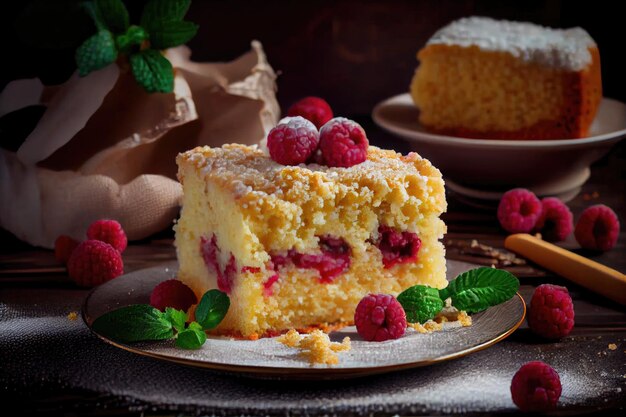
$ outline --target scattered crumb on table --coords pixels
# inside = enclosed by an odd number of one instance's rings
[[[608,344],[608,349],[612,351],[616,350],[617,349],[617,345],[615,343],[612,343]]]
[[[338,364],[339,358],[336,352],[349,351],[351,348],[351,342],[349,337],[345,337],[341,343],[331,342],[328,334],[318,329],[308,334],[304,335],[299,333],[294,329],[292,329],[284,335],[278,337],[277,341],[291,348],[300,348],[300,355],[307,359],[312,364],[320,364],[333,365]]]
[[[67,318],[68,320],[73,321],[77,320],[78,317],[78,313],[74,311],[73,311],[69,313],[68,312]]]

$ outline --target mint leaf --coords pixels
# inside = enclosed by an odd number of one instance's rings
[[[196,308],[195,313],[195,317],[197,321],[202,327],[203,329],[208,330],[215,328],[223,319],[226,315],[230,306],[230,301],[228,295],[218,290],[214,289],[206,292],[201,299]]]
[[[411,323],[424,323],[429,320],[434,318],[444,307],[444,303],[439,296],[439,292],[437,289],[422,285],[416,285],[407,289],[398,295],[397,300],[402,306],[406,314],[407,321]]]
[[[206,334],[201,325],[196,322],[191,322],[189,327],[178,334],[176,341],[176,346],[181,348],[188,349],[197,349],[201,347],[205,342],[207,338]]]
[[[447,287],[439,291],[440,298],[444,300],[448,298],[452,298],[452,304],[455,308],[472,313],[482,311],[491,306],[497,305],[513,297],[519,288],[519,280],[509,272],[495,268],[481,267],[462,273],[449,283]]]
[[[122,33],[126,31],[129,25],[129,15],[125,6],[121,0],[95,0],[95,5],[101,20],[108,30],[114,33]]]
[[[189,21],[160,21],[162,22],[157,22],[150,27],[150,44],[153,49],[165,49],[187,43],[191,39],[196,35],[199,26]]]
[[[188,320],[188,316],[186,312],[169,307],[166,307],[165,312],[165,317],[172,325],[178,332],[182,332],[185,328],[185,324]]]
[[[187,12],[191,2],[191,0],[150,0],[144,7],[140,21],[140,25],[150,31],[154,25],[164,21],[171,21],[182,20]]]
[[[76,51],[75,58],[80,76],[84,76],[95,70],[100,69],[116,61],[118,55],[114,40],[110,31],[106,30],[101,30],[83,42]]]
[[[151,49],[147,49],[130,56],[130,61],[132,72],[137,82],[144,87],[145,90],[150,93],[157,92],[168,93],[173,91],[173,81],[174,77],[172,65],[159,51]]]
[[[149,340],[160,340],[172,338],[173,336],[172,324],[165,318],[165,314],[150,305],[141,304],[124,307],[107,313],[97,318],[93,323],[92,328],[95,332],[113,340],[126,343]]]
[[[116,36],[115,41],[117,47],[120,53],[124,53],[128,54],[134,45],[140,46],[144,40],[148,39],[148,35],[146,31],[140,26],[132,25],[127,29],[125,33]]]

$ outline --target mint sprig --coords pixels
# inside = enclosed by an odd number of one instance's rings
[[[206,292],[201,299],[196,308],[195,315],[197,322],[206,330],[214,329],[224,318],[230,306],[230,299],[226,294],[218,290],[213,289]]]
[[[412,323],[423,323],[435,317],[443,308],[446,299],[450,298],[452,306],[461,311],[472,313],[480,312],[488,308],[502,303],[513,297],[519,288],[519,280],[513,275],[507,271],[493,268],[481,267],[459,274],[454,280],[450,281],[447,287],[440,290],[422,285],[415,285],[400,293],[397,298],[405,311],[408,321]]]
[[[130,56],[130,61],[132,72],[137,82],[149,93],[159,92],[166,93],[173,91],[173,69],[171,64],[158,50],[149,49],[134,54]]]
[[[198,25],[187,21],[165,21],[154,24],[151,28],[149,37],[151,46],[156,49],[165,49],[187,43],[190,40],[195,36],[198,30]]]
[[[508,300],[515,295],[519,288],[519,280],[513,275],[507,271],[488,267],[481,267],[462,273],[449,283],[447,287],[439,291],[441,299],[451,298],[453,306],[458,309],[473,313],[479,312]]]
[[[160,310],[146,304],[132,305],[115,310],[98,317],[93,323],[92,327],[94,331],[118,342],[135,342],[149,340],[162,340],[174,337],[173,325]]]
[[[186,312],[169,307],[166,307],[165,312],[165,317],[172,325],[176,331],[180,333],[185,329],[185,325],[188,320],[188,316]]]
[[[104,314],[96,319],[92,325],[92,329],[97,333],[118,342],[127,343],[170,339],[176,337],[176,346],[185,349],[199,349],[205,342],[207,337],[205,331],[214,328],[220,323],[227,313],[230,303],[228,296],[217,290],[209,290],[202,298],[196,309],[196,318],[201,317],[199,320],[186,324],[189,319],[187,312],[168,307],[163,312],[147,304],[138,304],[120,308]],[[197,316],[200,309],[201,316]]]
[[[179,333],[176,340],[176,346],[185,349],[197,349],[201,347],[205,342],[207,338],[206,334],[204,330],[200,324],[196,322],[193,322],[189,324],[188,328]]]
[[[435,288],[422,285],[416,285],[407,289],[398,295],[397,299],[405,311],[407,320],[412,323],[423,323],[434,318],[440,312],[444,306],[444,302],[439,298],[439,291]]]
[[[159,51],[186,43],[197,34],[198,26],[183,19],[190,5],[190,0],[151,0],[144,7],[140,25],[130,25],[128,11],[121,0],[92,0],[83,3],[83,7],[94,23],[98,32],[83,42],[77,50],[75,57],[80,77],[98,70],[116,61],[120,55],[127,55],[133,75],[138,83],[149,93],[159,92],[164,93],[172,92],[174,87],[174,74],[172,65]]]
[[[91,72],[105,67],[114,62],[117,58],[118,54],[113,35],[107,30],[101,30],[85,41],[77,50],[75,56],[79,74],[81,76],[85,76]]]

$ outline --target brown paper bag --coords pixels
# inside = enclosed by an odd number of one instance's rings
[[[148,94],[137,85],[130,74],[112,65],[81,78],[75,75],[65,84],[54,87],[44,87],[39,80],[20,80],[9,83],[0,96],[0,115],[33,104],[45,104],[47,109],[39,123],[16,153],[0,149],[0,226],[33,245],[52,247],[57,236],[64,234],[84,240],[86,227],[94,220],[108,218],[119,220],[131,240],[143,238],[168,227],[177,215],[181,190],[176,178],[175,154],[199,145],[219,146],[224,143],[258,143],[277,122],[280,112],[275,96],[276,75],[267,61],[260,43],[253,41],[251,51],[229,63],[198,63],[190,60],[190,50],[184,46],[168,50],[166,54],[176,70],[174,92],[170,94]]]

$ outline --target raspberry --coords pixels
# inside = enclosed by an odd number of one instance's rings
[[[343,239],[330,236],[319,236],[320,254],[308,253],[301,253],[292,249],[285,254],[271,254],[272,264],[274,268],[279,269],[285,266],[288,261],[291,261],[296,267],[306,269],[316,269],[319,273],[321,283],[329,283],[333,282],[334,278],[350,268],[351,262],[351,248]]]
[[[510,388],[513,402],[524,412],[538,412],[547,411],[555,408],[561,394],[562,389],[560,379],[558,373],[546,363],[539,361],[533,361],[525,364],[519,369],[513,377]]]
[[[328,121],[333,118],[333,112],[329,104],[324,99],[317,97],[305,97],[292,105],[288,111],[288,116],[301,116],[310,121],[319,129]]]
[[[421,246],[421,241],[416,233],[408,232],[400,232],[388,226],[379,226],[379,238],[377,245],[381,252],[383,257],[383,264],[386,269],[398,264],[413,262],[417,261],[418,257],[418,252]]]
[[[232,289],[237,271],[236,264],[236,260],[233,254],[231,253],[228,261],[224,268],[222,269],[218,259],[218,256],[221,251],[217,243],[217,236],[213,233],[210,239],[204,236],[201,237],[200,242],[200,251],[205,264],[210,272],[216,274],[218,289],[223,292],[230,294]]]
[[[565,287],[548,284],[542,284],[535,289],[530,303],[528,315],[528,325],[533,332],[547,339],[551,339],[556,340],[569,334],[574,325],[574,309],[571,297]]]
[[[575,237],[582,248],[593,250],[607,251],[613,248],[617,241],[620,230],[620,226],[618,218],[614,211],[605,205],[600,204],[591,206],[584,210],[579,219],[574,232]]]
[[[364,339],[368,341],[384,341],[390,339],[396,339],[402,336],[405,332],[407,324],[405,312],[401,305],[393,296],[386,294],[369,294],[360,301],[356,308],[354,319],[358,334]]]
[[[66,264],[75,248],[78,246],[79,242],[70,237],[66,235],[61,235],[56,239],[55,244],[55,257],[60,263]]]
[[[359,124],[346,118],[339,117],[329,120],[320,130],[320,138],[319,145],[325,162],[331,167],[350,167],[366,160],[369,142],[364,130]]]
[[[120,252],[107,243],[97,240],[86,240],[78,245],[70,257],[67,265],[70,278],[76,282],[79,286],[88,287],[96,286],[117,277],[123,273],[123,262]]]
[[[127,248],[127,237],[120,223],[114,220],[99,220],[92,223],[87,230],[87,239],[98,240],[109,244],[121,253]]]
[[[171,307],[180,310],[186,311],[194,304],[198,302],[196,295],[189,287],[177,279],[171,279],[159,283],[153,290],[150,297],[150,305],[162,311],[164,311],[166,307]]]
[[[503,195],[498,206],[497,217],[502,227],[507,231],[511,233],[526,233],[531,231],[535,226],[541,214],[542,208],[541,202],[531,191],[521,188],[517,188],[508,191]]]
[[[319,133],[315,125],[301,116],[283,118],[268,134],[267,145],[271,158],[276,162],[285,165],[297,165],[301,163],[305,163],[312,155],[317,148],[319,140]]]
[[[550,241],[564,241],[573,229],[573,217],[572,213],[567,206],[560,199],[553,197],[548,197],[541,200],[542,210],[541,214],[535,226],[535,230],[540,231],[544,239]]]

